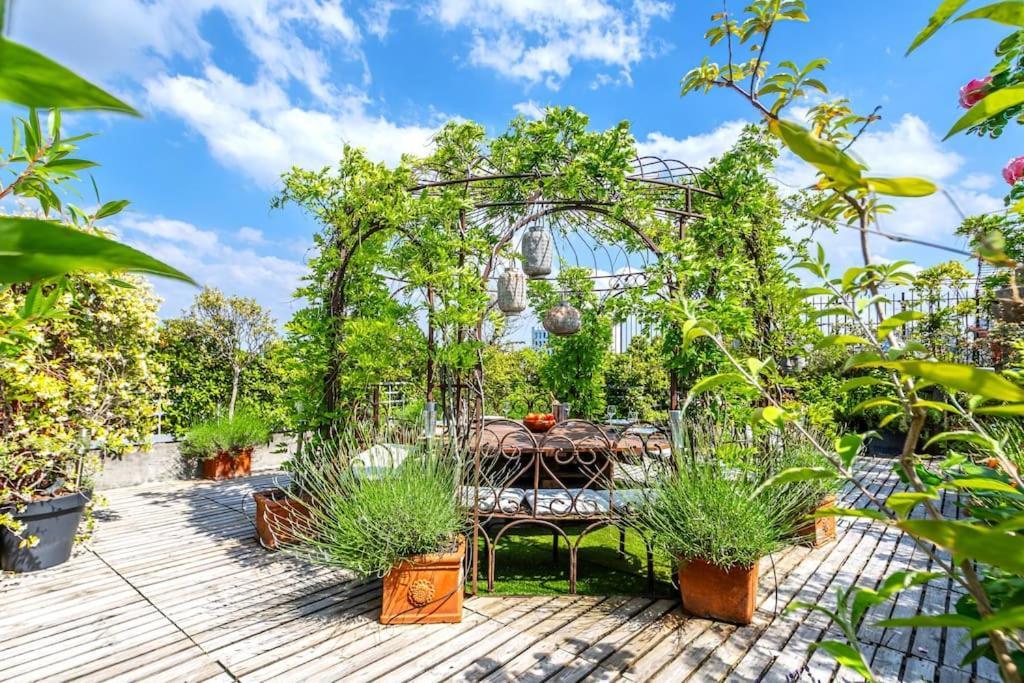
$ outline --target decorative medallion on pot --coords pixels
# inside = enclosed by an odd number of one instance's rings
[[[451,551],[413,556],[400,561],[383,577],[383,591],[381,603],[380,624],[390,624],[460,623],[462,616],[463,592],[463,562],[466,550],[465,537],[460,535]]]
[[[498,277],[497,286],[497,301],[499,309],[507,315],[514,315],[522,312],[527,308],[526,295],[526,276],[521,270],[508,268]]]
[[[533,277],[541,277],[551,273],[553,246],[551,235],[544,226],[534,224],[528,228],[523,237],[522,242],[523,269],[526,275]]]
[[[415,607],[423,607],[435,598],[435,589],[434,585],[431,581],[424,579],[420,579],[413,582],[409,587],[408,596],[409,603]]]
[[[564,300],[562,302],[548,310],[543,321],[543,327],[550,333],[559,336],[569,336],[575,334],[579,331],[581,324],[581,316],[580,311]]]

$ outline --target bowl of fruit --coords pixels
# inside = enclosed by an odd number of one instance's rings
[[[523,420],[523,424],[532,432],[539,433],[548,431],[555,425],[556,421],[554,415],[550,413],[528,413]]]

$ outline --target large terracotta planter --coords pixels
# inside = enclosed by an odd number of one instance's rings
[[[688,612],[696,616],[745,625],[751,623],[756,606],[757,588],[759,568],[758,562],[749,568],[737,566],[725,570],[702,560],[695,559],[681,562],[678,575],[683,607]]]
[[[819,548],[835,540],[836,536],[836,516],[830,515],[810,519],[797,529],[796,536],[800,542],[814,547]],[[836,496],[828,496],[814,511],[834,506],[836,502]]]
[[[414,556],[401,561],[384,577],[380,619],[381,624],[402,624],[460,623],[462,618],[463,592],[463,561],[466,549],[464,536],[460,536],[455,550],[448,553],[437,553]]]
[[[291,496],[283,489],[269,489],[252,494],[256,504],[255,521],[258,539],[263,547],[272,550],[283,544],[294,542],[298,539],[297,531],[308,517],[308,507],[306,503]]]
[[[215,456],[202,461],[202,475],[204,479],[221,480],[251,475],[251,464],[252,446],[236,453],[222,452]]]

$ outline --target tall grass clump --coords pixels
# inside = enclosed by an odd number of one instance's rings
[[[656,546],[683,562],[700,559],[724,569],[738,566],[749,569],[763,557],[779,549],[786,534],[790,532],[793,518],[792,501],[770,489],[760,490],[757,478],[730,473],[715,460],[683,457],[676,470],[657,480],[637,513],[636,523],[653,541]]]
[[[259,444],[268,442],[270,438],[270,429],[268,423],[258,415],[237,412],[233,418],[222,416],[193,425],[184,436],[180,450],[186,458],[205,459],[214,457],[221,453],[235,454]]]
[[[420,445],[383,444],[361,449],[357,441],[340,437],[339,442],[330,445],[333,458],[310,457],[297,465],[295,475],[301,478],[303,491],[312,500],[309,515],[299,543],[290,550],[313,563],[346,569],[361,577],[384,576],[402,559],[415,555],[455,550],[458,537],[466,528],[467,518],[458,498],[462,459],[451,450]]]

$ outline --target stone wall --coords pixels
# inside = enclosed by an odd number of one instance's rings
[[[197,478],[198,464],[194,461],[188,461],[180,456],[178,441],[157,441],[152,444],[150,450],[133,452],[114,458],[103,458],[101,471],[94,476],[96,491],[161,481]],[[280,434],[273,437],[270,444],[258,446],[253,453],[252,467],[254,472],[280,469],[280,465],[292,452],[295,441],[292,435]]]

